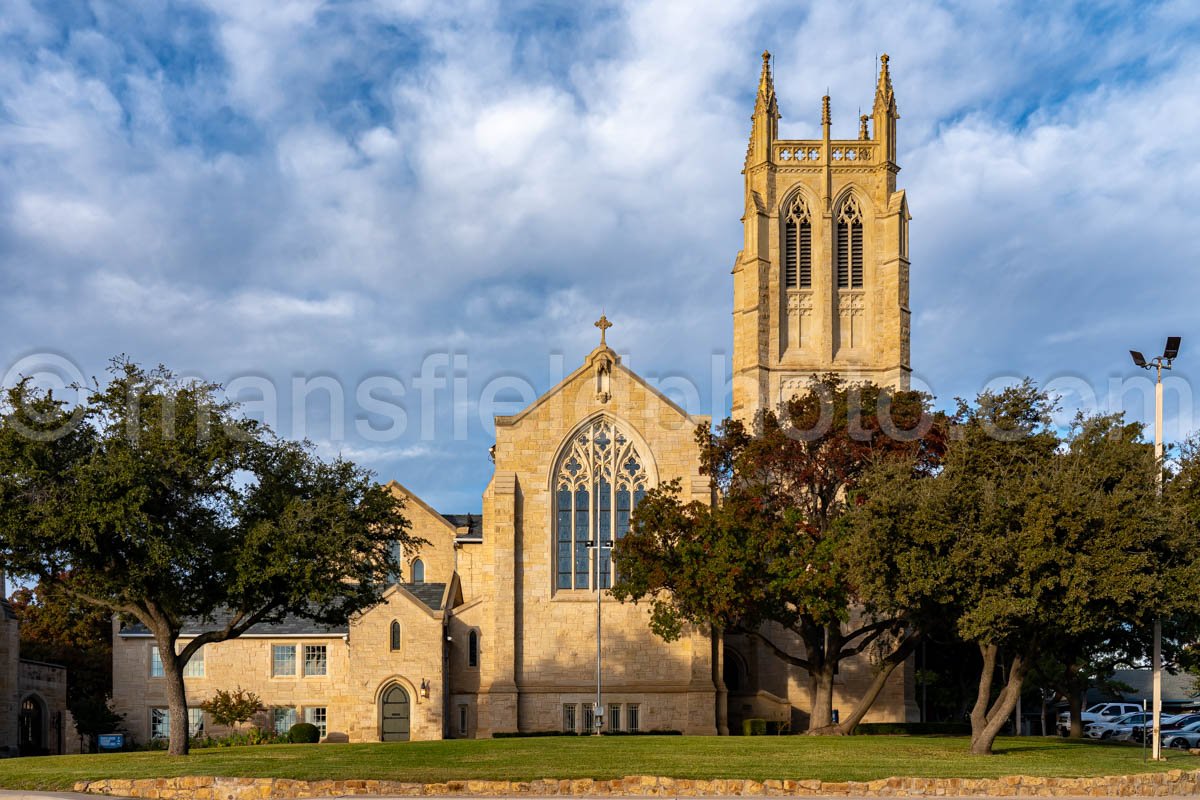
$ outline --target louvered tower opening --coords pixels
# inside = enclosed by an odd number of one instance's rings
[[[861,289],[864,285],[863,240],[862,215],[857,201],[851,196],[842,204],[838,217],[837,227],[836,262],[837,284],[839,288]]]
[[[784,272],[784,280],[786,288],[811,288],[812,275],[811,260],[812,255],[810,215],[807,206],[798,195],[791,202],[785,216],[783,252]]]

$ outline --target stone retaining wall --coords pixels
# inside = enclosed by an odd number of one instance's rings
[[[895,777],[864,782],[829,782],[814,780],[773,780],[761,781],[734,779],[690,780],[637,775],[608,781],[586,779],[519,782],[478,780],[423,783],[372,780],[320,781],[262,778],[190,777],[79,782],[73,788],[78,792],[166,800],[265,800],[269,798],[321,798],[353,795],[368,796],[538,796],[689,797],[755,795],[779,796],[964,797],[1200,796],[1200,771],[1171,770],[1166,772],[1124,776],[1073,778],[1010,776],[988,779]]]

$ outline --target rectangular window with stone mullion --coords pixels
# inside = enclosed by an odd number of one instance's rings
[[[296,675],[296,645],[272,645],[272,676],[287,677]]]
[[[152,708],[150,714],[150,737],[152,740],[157,739],[169,739],[170,731],[170,720],[168,708]]]
[[[288,733],[297,721],[296,709],[293,707],[274,707],[272,711],[273,730],[280,735]]]
[[[576,733],[576,704],[563,704],[563,732],[568,733]]]
[[[325,676],[327,673],[327,649],[325,645],[304,645],[304,676]]]
[[[609,710],[608,729],[611,731],[621,731],[621,708],[620,704],[609,704]]]
[[[325,707],[307,707],[304,711],[304,721],[317,727],[321,738],[324,739],[327,734],[327,711]]]

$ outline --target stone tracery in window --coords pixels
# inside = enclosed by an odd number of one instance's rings
[[[610,588],[612,579],[611,550],[608,546],[628,532],[632,512],[649,487],[649,478],[645,461],[630,438],[611,418],[601,417],[590,423],[565,445],[556,462],[554,488],[555,505],[554,524],[555,530],[556,586],[560,589],[591,589],[598,583],[601,588]],[[594,549],[588,547],[589,542],[599,542],[602,546]]]

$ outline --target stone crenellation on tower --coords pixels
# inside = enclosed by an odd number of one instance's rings
[[[779,111],[768,52],[764,52],[744,170],[745,181],[744,242],[734,264],[733,417],[746,420],[803,390],[813,375],[833,372],[850,381],[870,381],[891,387],[908,388],[910,375],[908,222],[910,218],[905,192],[896,188],[896,121],[899,117],[886,54],[882,56],[872,115],[860,117],[858,139],[832,139],[830,96],[822,98],[822,139],[788,140],[778,138]]]

